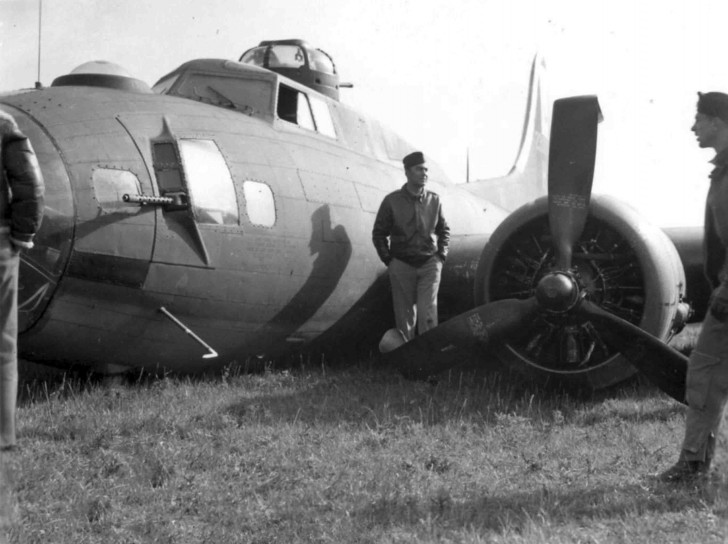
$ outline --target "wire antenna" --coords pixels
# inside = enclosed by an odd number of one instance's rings
[[[38,50],[37,73],[37,79],[35,83],[35,88],[38,89],[42,88],[42,84],[40,80],[41,66],[41,53],[42,21],[42,0],[39,0],[38,21]]]
[[[467,147],[466,150],[466,183],[470,183],[470,162],[469,147]]]

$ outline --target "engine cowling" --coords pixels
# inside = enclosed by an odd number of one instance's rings
[[[674,245],[662,230],[648,222],[627,204],[608,196],[593,194],[586,226],[574,249],[572,271],[582,296],[661,339],[666,341],[683,326],[687,312],[683,299],[686,285],[682,263]],[[535,322],[527,324],[518,340],[493,348],[498,357],[511,368],[540,381],[556,381],[574,387],[601,389],[628,379],[637,372],[632,365],[605,342],[595,324],[581,321],[573,315],[545,312]],[[527,298],[535,295],[538,282],[552,269],[554,257],[548,221],[548,198],[543,197],[518,209],[499,225],[483,250],[476,273],[475,300],[477,305],[508,298]]]

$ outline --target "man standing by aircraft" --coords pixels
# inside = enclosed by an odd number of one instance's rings
[[[443,263],[447,257],[450,235],[449,227],[444,217],[439,197],[436,193],[424,189],[429,175],[425,158],[422,152],[409,153],[403,160],[406,182],[400,189],[387,195],[380,206],[374,225],[372,235],[373,243],[380,258],[388,267],[393,299],[396,326],[407,341],[414,338],[416,329],[420,334],[438,325],[437,299]]]
[[[17,355],[19,254],[21,249],[33,247],[33,238],[40,226],[43,210],[44,184],[36,156],[28,139],[20,130],[12,117],[0,111],[0,451],[13,449],[16,445],[15,417],[18,382]]]
[[[710,175],[710,185],[706,205],[704,244],[705,272],[713,288],[709,306],[695,349],[691,353],[688,368],[686,386],[686,400],[688,404],[684,439],[679,459],[675,465],[660,475],[660,479],[667,482],[689,482],[707,474],[712,460],[716,437],[728,395],[728,264],[726,260],[728,244],[728,94],[716,92],[699,93],[695,122],[691,129],[695,134],[700,148],[714,148],[716,155],[712,161],[715,166]]]

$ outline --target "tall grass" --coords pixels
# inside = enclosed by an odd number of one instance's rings
[[[365,363],[345,369],[319,368],[200,378],[137,379],[129,383],[101,384],[75,378],[25,382],[19,411],[20,451],[0,456],[0,527],[9,542],[30,543],[140,542],[209,543],[603,542],[724,542],[727,499],[721,477],[704,486],[664,486],[648,476],[675,461],[683,424],[683,407],[647,386],[638,384],[602,398],[574,398],[476,371],[444,374],[437,383],[408,382],[391,372]],[[726,467],[724,456],[717,461],[719,471]]]

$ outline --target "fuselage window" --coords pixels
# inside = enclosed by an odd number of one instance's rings
[[[328,104],[320,98],[316,96],[309,96],[317,131],[320,133],[333,138],[336,138],[336,133],[329,109]]]
[[[119,213],[134,214],[139,212],[140,208],[137,204],[131,205],[123,202],[123,194],[137,195],[141,193],[141,187],[138,178],[134,173],[125,170],[104,168],[98,168],[93,170],[92,178],[95,198],[99,205],[102,215],[113,213]]]
[[[195,218],[201,223],[223,225],[238,225],[238,210],[236,194],[231,174],[222,154],[214,141],[199,139],[180,139],[179,144],[179,149],[189,189],[192,207]]]
[[[274,199],[272,189],[266,184],[261,182],[250,180],[246,180],[243,184],[243,191],[246,203],[246,212],[251,223],[258,226],[267,227],[274,227],[276,220],[276,212]]]
[[[153,155],[154,167],[161,195],[170,192],[184,191],[184,185],[178,157],[173,142],[161,142],[153,144]]]
[[[306,94],[285,85],[280,85],[279,89],[278,100],[277,113],[280,118],[284,120],[298,125],[309,130],[315,130],[315,126],[313,120],[308,100]]]

